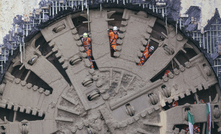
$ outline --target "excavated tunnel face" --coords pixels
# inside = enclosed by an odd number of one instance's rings
[[[192,40],[187,37],[175,27],[159,18],[146,12],[123,8],[102,8],[102,10],[94,8],[89,11],[89,15],[85,12],[78,12],[67,15],[54,21],[46,26],[28,42],[26,42],[26,50],[20,61],[20,53],[12,60],[11,64],[6,73],[0,86],[0,132],[6,133],[23,132],[27,132],[34,134],[64,133],[89,134],[133,134],[142,133],[167,134],[171,133],[184,134],[188,122],[186,117],[189,110],[194,116],[196,125],[200,127],[201,133],[205,130],[205,126],[207,121],[206,108],[206,103],[210,102],[212,122],[212,133],[217,134],[221,126],[220,122],[221,118],[220,88],[216,75],[204,55]],[[91,64],[83,46],[81,40],[82,34],[86,32],[92,40],[92,58],[95,69],[90,68]],[[119,34],[118,35],[116,51],[111,54],[110,40],[107,29],[111,29],[117,25]],[[145,59],[144,64],[140,65],[142,59],[147,51],[152,45],[154,49],[152,53],[148,51],[149,57]]]

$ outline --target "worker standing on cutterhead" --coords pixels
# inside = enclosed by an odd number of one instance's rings
[[[89,67],[94,68],[93,65],[92,59],[91,56],[92,58],[91,50],[92,52],[91,42],[91,38],[89,38],[87,33],[85,33],[84,32],[83,37],[81,40],[83,44],[85,51],[87,55],[87,57],[89,60],[91,64],[91,66]]]
[[[146,61],[152,54],[154,50],[154,46],[150,46],[150,48],[148,43],[147,46],[146,46],[142,56],[140,59],[140,63],[137,64],[140,66],[144,65],[144,64]]]
[[[119,31],[118,33],[118,29],[117,26],[114,26],[113,28],[113,32],[112,30],[109,30],[110,43],[111,49],[111,54],[113,54],[113,52],[116,52],[116,46],[118,46],[117,42]]]

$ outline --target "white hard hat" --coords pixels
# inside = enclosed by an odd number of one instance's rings
[[[115,26],[114,25],[113,30],[118,30],[117,26]]]
[[[88,37],[88,35],[89,34],[85,33],[84,32],[83,37],[87,38],[85,37]]]
[[[154,46],[150,46],[150,49],[153,50],[154,50]]]

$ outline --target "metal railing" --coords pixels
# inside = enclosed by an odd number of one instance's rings
[[[221,34],[221,24],[219,24],[217,18],[214,23],[210,25],[209,29],[204,31],[202,34],[200,30],[191,31],[190,34],[194,40],[198,41],[201,48],[205,49],[208,54],[212,54],[217,53],[217,45],[220,43],[221,39],[220,40]],[[217,76],[220,76],[221,74],[221,58],[215,58],[213,62],[213,67],[216,69],[214,70],[217,74]],[[181,28],[184,27],[181,23],[180,25],[182,25]]]
[[[90,1],[84,0],[50,0],[46,2],[42,0],[41,5],[39,9],[35,9],[31,15],[30,13],[29,19],[24,21],[18,25],[19,24],[14,25],[14,31],[11,31],[8,37],[9,37],[3,47],[1,47],[2,51],[0,57],[0,66],[1,74],[3,73],[5,65],[10,55],[13,55],[15,49],[19,47],[21,61],[22,63],[22,59],[25,54],[25,45],[24,38],[29,35],[33,28],[42,23],[43,22],[47,21],[49,18],[53,18],[55,15],[64,10],[71,9],[74,11],[77,10],[88,10],[90,5],[102,3],[104,2],[109,3],[113,3],[127,5],[128,3],[136,5],[138,5],[142,8],[146,8],[151,10],[156,13],[160,14],[165,19],[166,25],[167,23],[167,7],[165,4],[163,7],[161,2],[161,6],[156,6],[157,2],[155,5],[151,3],[140,1],[142,0],[94,0]],[[209,53],[211,54],[215,52],[215,46],[216,48],[218,41],[219,43],[219,38],[221,35],[221,24],[218,24],[218,23],[217,19],[216,21],[213,25],[212,23],[211,26],[209,30],[204,31],[202,34],[200,30],[192,31],[188,34],[191,34],[194,40],[195,40],[199,41],[199,45]],[[217,75],[221,74],[221,58],[218,58],[214,60],[213,68],[214,67],[217,74]],[[176,26],[176,32],[178,28],[182,29],[184,26],[183,18],[181,16],[177,21]]]
[[[46,21],[50,18],[52,18],[61,11],[69,9],[72,9],[73,11],[81,9],[82,11],[86,9],[88,10],[88,6],[95,4],[106,2],[109,3],[114,3],[121,4],[125,5],[129,3],[136,4],[143,8],[147,8],[152,10],[153,12],[158,13],[162,15],[162,17],[166,17],[167,9],[164,5],[164,7],[158,7],[149,3],[144,3],[143,1],[139,0],[94,0],[90,1],[84,0],[49,0],[46,2],[42,0],[40,3],[40,8],[38,9],[33,10],[33,12],[29,17],[27,20],[23,20],[22,23],[16,24],[13,27],[14,31],[11,31],[9,35],[10,37],[11,38],[7,38],[7,40],[3,47],[1,47],[2,51],[1,55],[0,56],[0,66],[1,74],[2,74],[4,70],[5,64],[7,61],[9,56],[14,54],[14,50],[19,47],[21,63],[22,61],[23,63],[22,59],[25,54],[25,45],[24,38],[29,35],[33,28],[42,23]],[[10,39],[13,38],[13,40]]]
[[[214,23],[213,21],[213,24],[210,24],[209,30],[208,28],[202,32],[201,29],[190,31],[187,34],[193,38],[195,40],[199,42],[199,47],[200,47],[205,50],[206,50],[207,53],[211,55],[215,53],[217,53],[215,56],[219,56],[219,55],[217,52],[217,46],[221,41],[221,23],[220,25],[217,18]],[[219,78],[221,78],[221,58],[217,58],[213,59],[213,66],[215,70],[214,70]],[[185,29],[184,21],[183,20],[189,15],[184,15],[184,17],[180,17],[176,22],[176,28]]]

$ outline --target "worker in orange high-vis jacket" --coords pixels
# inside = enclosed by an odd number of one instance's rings
[[[201,99],[199,100],[201,104],[204,104],[205,103],[203,99]],[[195,102],[194,100],[194,104],[197,104],[196,100]]]
[[[111,50],[111,54],[113,54],[113,52],[116,52],[116,46],[118,46],[117,42],[119,31],[118,33],[118,29],[117,26],[114,26],[113,28],[113,32],[112,30],[109,30],[110,44]]]
[[[170,72],[171,71],[167,69],[164,74],[165,75],[168,77]]]
[[[194,123],[193,128],[195,134],[199,134],[200,132],[200,124],[195,124]],[[189,126],[187,125],[184,126],[185,132],[186,133],[188,133],[189,129]]]
[[[198,100],[201,101],[198,103],[204,104],[205,103],[203,99]],[[194,97],[194,104],[197,104],[197,100],[195,96]],[[198,95],[196,95],[198,99],[199,99]]]
[[[175,107],[179,105],[178,102],[179,101],[174,101],[168,106],[171,108]]]
[[[84,32],[83,37],[81,40],[83,44],[85,51],[87,55],[87,57],[89,60],[91,64],[90,68],[95,68],[93,66],[93,62],[91,56],[92,58],[91,50],[92,52],[91,42],[91,38],[89,38],[87,33],[85,33]]]
[[[154,46],[150,46],[149,48],[149,43],[145,48],[145,49],[143,53],[143,55],[140,59],[140,63],[137,64],[140,66],[144,65],[144,64],[146,61],[152,54],[154,50]]]

